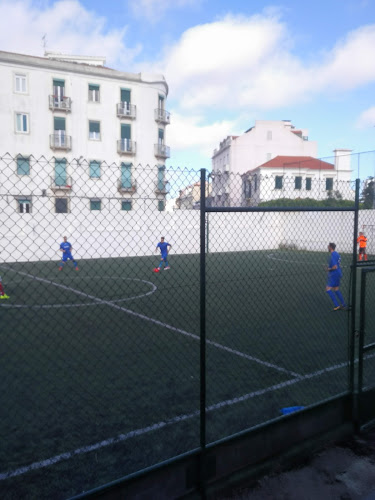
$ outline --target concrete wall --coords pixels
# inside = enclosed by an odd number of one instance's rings
[[[1,217],[0,234],[1,247],[0,262],[47,261],[57,261],[60,257],[59,246],[65,234],[72,243],[76,259],[105,258],[152,255],[161,235],[173,246],[172,254],[198,254],[200,250],[200,212],[193,210],[180,210],[173,212],[159,212],[153,208],[130,212],[117,210],[114,218],[112,201],[107,203],[99,214],[91,211],[87,205],[81,205],[79,218],[72,214],[54,214],[48,209],[49,199],[40,197],[33,204],[34,214],[22,214],[15,212],[11,205],[5,198],[0,200]],[[328,243],[332,241],[336,243],[338,251],[344,253],[352,253],[353,240],[354,214],[350,212],[325,212],[281,213],[208,213],[208,228],[209,252],[222,252],[275,250],[284,247],[315,251],[325,251]],[[359,212],[359,230],[365,225],[375,225],[375,210]],[[369,253],[375,252],[374,231],[368,232],[369,241]]]

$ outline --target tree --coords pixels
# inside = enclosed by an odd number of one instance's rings
[[[361,201],[363,204],[363,208],[366,209],[370,209],[374,208],[375,197],[374,195],[375,185],[375,181],[374,177],[368,177],[365,182],[365,184],[361,194]]]

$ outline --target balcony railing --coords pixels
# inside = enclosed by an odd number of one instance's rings
[[[164,180],[163,181],[159,180],[156,182],[155,189],[155,193],[165,195],[169,193],[170,189],[170,185],[168,181]]]
[[[50,148],[53,149],[67,150],[71,150],[72,146],[72,140],[71,136],[59,133],[55,133],[50,135]]]
[[[154,112],[155,120],[160,123],[166,124],[170,124],[170,113],[167,111],[163,109],[158,108],[154,110]]]
[[[63,175],[56,175],[51,177],[51,189],[54,191],[62,190],[63,191],[69,191],[72,189],[72,185],[73,181],[71,176]]]
[[[134,119],[136,116],[136,106],[126,102],[122,102],[117,104],[117,116],[121,118],[121,117],[125,117]]]
[[[69,97],[62,97],[53,95],[49,95],[49,109],[56,110],[71,112],[71,98]]]
[[[156,157],[163,158],[165,159],[170,157],[170,147],[163,144],[155,144],[154,147],[154,153]]]
[[[136,151],[136,142],[128,139],[121,139],[117,141],[117,151],[119,154],[130,155],[134,155]]]
[[[125,182],[120,179],[119,181],[118,179],[118,191],[121,193],[128,193],[132,194],[136,192],[137,187],[136,182],[135,180],[132,180],[130,186],[128,182],[125,183]]]

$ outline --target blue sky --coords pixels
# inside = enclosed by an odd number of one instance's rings
[[[163,73],[170,87],[167,108],[171,113],[171,125],[167,128],[166,143],[172,148],[169,165],[193,168],[211,167],[211,154],[220,141],[228,135],[239,135],[254,124],[255,119],[291,119],[296,128],[308,128],[310,140],[318,141],[318,157],[329,157],[335,148],[348,148],[355,152],[375,150],[375,0],[332,0],[308,2],[289,0],[234,0],[230,2],[201,0],[64,0],[0,0],[0,50],[43,56],[42,36],[46,33],[47,49],[65,53],[106,56],[108,66],[125,71]],[[362,168],[361,176],[374,175],[375,160]]]

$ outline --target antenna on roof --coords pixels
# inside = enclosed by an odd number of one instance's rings
[[[47,40],[46,36],[47,38],[46,32],[42,37],[42,44],[45,51],[47,44]]]

